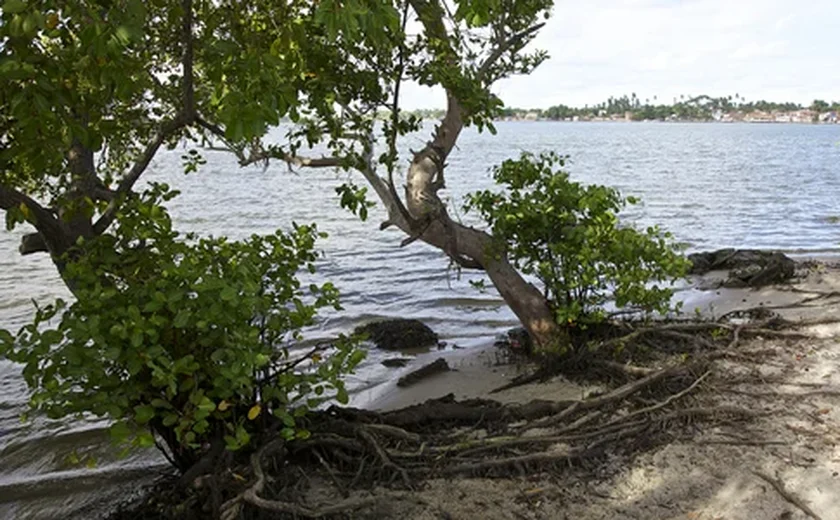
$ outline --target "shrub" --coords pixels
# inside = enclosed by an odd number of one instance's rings
[[[468,196],[466,210],[477,210],[490,226],[494,237],[517,268],[525,274],[534,276],[541,282],[558,324],[565,326],[584,326],[602,321],[606,317],[604,305],[612,296],[616,307],[648,313],[670,311],[672,290],[661,283],[673,284],[673,280],[685,276],[689,263],[673,246],[670,235],[653,226],[643,231],[619,223],[618,212],[627,204],[636,204],[636,199],[621,197],[615,189],[596,185],[587,186],[571,181],[567,173],[556,168],[565,166],[565,159],[552,153],[536,156],[526,153],[519,158],[507,160],[493,169],[494,180],[506,188],[505,192],[479,191]]]
[[[113,235],[105,235],[79,245],[64,275],[74,282],[75,303],[60,301],[37,310],[34,322],[23,327],[16,336],[0,330],[0,355],[24,364],[23,374],[32,392],[30,406],[52,418],[90,415],[112,419],[111,432],[115,439],[147,447],[162,439],[175,465],[184,472],[209,445],[223,443],[231,450],[247,445],[251,436],[271,422],[281,426],[281,434],[288,438],[307,436],[297,419],[327,399],[348,400],[340,375],[353,369],[364,355],[349,338],[341,338],[329,349],[312,351],[305,363],[290,357],[289,344],[300,337],[300,328],[312,323],[318,309],[327,306],[339,308],[337,291],[330,283],[303,288],[295,273],[304,268],[314,273],[316,227],[295,225],[292,231],[234,241],[218,238],[179,237],[161,203],[175,195],[164,185],[158,185],[125,208]]]

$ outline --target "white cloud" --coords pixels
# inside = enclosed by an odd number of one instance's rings
[[[608,97],[636,93],[641,99],[657,97],[661,100],[669,100],[682,94],[743,95],[750,99],[786,100],[807,103],[816,98],[840,101],[840,70],[836,55],[840,45],[840,3],[835,0],[810,0],[806,2],[787,0],[558,0],[555,6],[553,16],[536,40],[535,46],[549,51],[551,58],[529,77],[510,78],[496,85],[495,90],[509,106],[543,107],[559,103],[579,106],[601,102]],[[405,97],[408,107],[442,107],[445,99],[440,91],[409,87]]]

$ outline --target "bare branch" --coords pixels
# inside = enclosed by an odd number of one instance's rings
[[[0,209],[7,211],[19,207],[23,204],[38,217],[44,216],[55,219],[51,212],[42,206],[36,201],[30,197],[11,187],[0,184]]]
[[[486,270],[482,263],[477,260],[470,258],[457,254],[453,254],[448,257],[459,266],[465,269]]]
[[[114,220],[122,202],[145,171],[162,144],[170,137],[185,126],[185,120],[182,114],[173,119],[162,124],[152,141],[148,144],[127,175],[123,178],[105,210],[93,227],[94,233],[98,235],[104,232]]]
[[[484,61],[479,68],[479,77],[483,80],[492,79],[494,78],[486,78],[490,68],[507,52],[512,50],[517,51],[527,44],[526,38],[536,32],[543,27],[546,23],[539,23],[515,34],[510,36],[499,44]]]
[[[255,144],[246,156],[242,147],[235,146],[227,141],[224,130],[216,124],[211,123],[200,117],[196,117],[196,122],[199,126],[204,128],[219,138],[225,143],[226,147],[217,147],[213,146],[206,148],[213,151],[221,151],[233,153],[237,158],[241,166],[246,166],[257,163],[265,163],[272,159],[281,160],[292,166],[300,167],[319,168],[341,167],[344,163],[343,159],[335,157],[327,157],[313,158],[290,155],[277,148],[264,149]]]
[[[415,222],[402,200],[397,193],[393,174],[398,154],[396,143],[397,137],[399,133],[398,129],[399,121],[399,104],[400,90],[405,66],[404,59],[405,48],[401,45],[399,51],[397,69],[397,76],[395,81],[393,102],[391,108],[392,115],[391,128],[391,133],[388,137],[388,141],[389,151],[391,156],[388,165],[388,185],[391,197],[394,205],[400,213],[403,219],[409,224],[412,229],[417,227]],[[402,16],[401,30],[404,34],[408,18],[408,3],[406,3]],[[417,234],[418,238],[422,232]],[[402,247],[408,244],[401,244]]]
[[[427,145],[425,152],[434,152],[441,165],[452,150],[463,126],[463,116],[461,104],[451,89],[447,89],[447,111],[441,123],[436,129],[432,142]],[[445,59],[456,63],[455,54],[449,42],[449,37],[444,23],[445,11],[439,0],[409,0],[410,4],[416,13],[427,34],[436,40],[436,45],[440,47]]]

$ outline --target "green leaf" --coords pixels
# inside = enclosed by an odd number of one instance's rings
[[[5,0],[2,6],[3,12],[10,14],[17,14],[25,11],[27,7],[27,3],[23,0]]]
[[[238,294],[236,289],[231,286],[226,286],[221,292],[220,296],[223,301],[230,301],[236,298]]]
[[[345,388],[342,384],[338,389],[336,399],[340,404],[345,405],[349,402],[349,396]]]
[[[155,446],[155,439],[153,435],[148,431],[142,431],[138,433],[135,443],[138,447],[143,448],[150,448]]]
[[[138,424],[143,425],[147,423],[155,416],[156,412],[155,408],[150,405],[139,405],[134,407],[134,413],[135,411],[134,419]]]
[[[199,409],[207,412],[211,412],[216,409],[216,405],[212,400],[205,396],[201,400],[198,406]]]
[[[109,433],[111,437],[115,442],[120,443],[124,442],[128,439],[132,432],[131,428],[126,422],[122,421],[118,421],[111,425],[109,429]]]
[[[173,326],[177,328],[184,328],[188,323],[191,316],[191,312],[187,310],[183,310],[178,313],[173,321]]]

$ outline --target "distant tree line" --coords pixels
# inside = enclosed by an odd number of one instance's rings
[[[673,98],[671,103],[664,102],[656,97],[642,99],[632,92],[629,96],[611,97],[599,104],[576,107],[560,104],[543,109],[528,109],[512,107],[501,107],[498,118],[523,118],[530,114],[540,119],[561,120],[577,117],[584,119],[597,117],[624,116],[629,114],[632,120],[664,120],[668,119],[691,120],[713,120],[716,113],[727,113],[738,112],[745,114],[757,111],[768,112],[778,111],[787,112],[808,108],[816,112],[840,111],[840,101],[827,102],[823,100],[815,100],[807,107],[794,102],[748,101],[739,94],[717,97],[705,95],[693,96],[682,95]],[[411,111],[411,114],[425,119],[439,118],[443,114],[443,110],[429,109]]]

